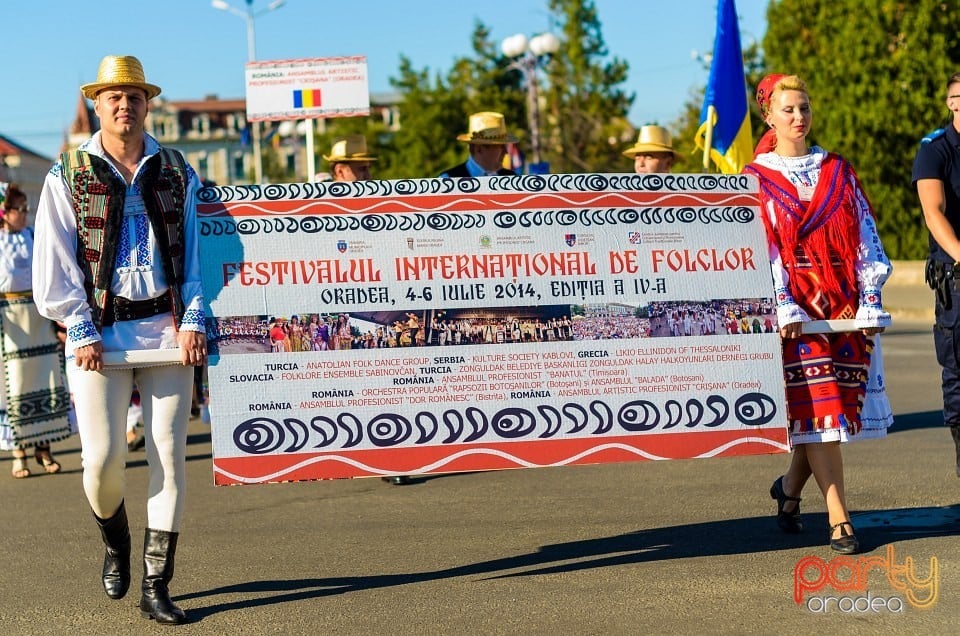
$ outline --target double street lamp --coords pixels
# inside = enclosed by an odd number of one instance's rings
[[[560,47],[560,40],[551,33],[544,33],[528,39],[524,34],[511,35],[501,42],[501,51],[508,57],[513,59],[507,69],[518,69],[523,76],[527,95],[527,107],[528,127],[530,132],[533,164],[539,164],[541,160],[541,150],[539,116],[539,103],[537,70],[542,61],[549,55],[557,52]]]
[[[211,0],[211,6],[216,9],[225,11],[242,18],[246,21],[247,31],[248,62],[254,62],[256,58],[255,27],[255,18],[259,16],[279,8],[285,4],[285,0],[272,0],[265,9],[258,11],[253,11],[253,0],[246,0],[247,11],[242,11],[234,7],[224,0]],[[254,161],[255,183],[263,183],[260,126],[258,121],[252,122],[248,121],[246,126],[252,126],[253,157]]]

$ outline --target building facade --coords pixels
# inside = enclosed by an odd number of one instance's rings
[[[30,212],[28,216],[28,225],[33,225],[35,209],[40,196],[44,180],[53,162],[51,158],[39,154],[7,137],[0,135],[0,182],[16,182],[27,195]]]
[[[159,97],[151,101],[145,129],[163,144],[181,151],[203,180],[222,185],[252,184],[254,172],[252,137],[247,125],[245,99],[222,99],[212,95],[198,100],[169,100]],[[284,121],[280,122],[261,122],[261,148],[270,148],[295,181],[308,181],[303,122]],[[65,142],[65,148],[74,148],[100,128],[90,103],[81,94],[76,115]],[[399,94],[372,94],[371,99],[371,117],[381,122],[391,130],[399,129]],[[325,119],[315,120],[315,131],[321,135],[325,129]],[[322,153],[325,149],[315,148],[315,152]]]

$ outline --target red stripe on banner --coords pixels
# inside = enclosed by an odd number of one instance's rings
[[[642,192],[597,193],[581,192],[543,194],[529,193],[495,194],[411,195],[396,199],[384,197],[312,199],[307,200],[289,199],[202,203],[198,204],[198,213],[203,216],[268,216],[280,214],[291,215],[325,215],[363,212],[376,213],[394,213],[453,212],[507,209],[538,209],[565,208],[573,206],[589,206],[601,208],[646,207],[662,206],[679,207],[758,207],[759,203],[754,195],[735,193],[670,194]]]
[[[378,476],[389,474],[433,474],[538,467],[630,462],[653,460],[704,458],[783,453],[788,451],[786,428],[776,428],[752,430],[688,432],[581,439],[540,440],[528,442],[511,442],[365,450],[343,450],[327,452],[224,458],[214,458],[215,485],[228,485]]]

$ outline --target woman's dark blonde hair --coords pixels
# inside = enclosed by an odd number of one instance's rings
[[[3,201],[3,210],[10,208],[19,207],[27,203],[27,196],[17,183],[11,181],[7,186]],[[4,214],[0,214],[0,227],[6,228],[7,225]]]
[[[21,204],[26,202],[27,196],[16,182],[12,182],[7,185],[7,187],[3,202],[3,207],[8,208],[17,207]]]
[[[797,75],[789,75],[779,80],[775,85],[776,90],[798,90],[806,93],[808,91],[806,83]]]

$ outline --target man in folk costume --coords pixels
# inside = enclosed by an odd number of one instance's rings
[[[673,149],[670,133],[666,128],[655,125],[641,126],[637,142],[632,146],[623,151],[623,155],[634,160],[634,170],[636,174],[667,173],[671,171],[674,161],[681,158],[680,153]]]
[[[371,162],[377,161],[377,157],[368,153],[365,136],[358,134],[352,134],[334,139],[329,156],[324,154],[324,159],[330,163],[334,182],[341,182],[365,181],[372,179],[370,167]],[[383,477],[382,480],[395,485],[407,485],[412,483],[410,477],[405,475],[396,475],[388,477]],[[397,342],[400,347],[400,339],[398,334]],[[397,333],[402,333],[402,329]]]
[[[330,155],[324,155],[324,159],[330,163],[334,182],[341,182],[366,181],[371,179],[371,162],[377,161],[377,157],[368,153],[366,140],[363,135],[352,134],[335,139],[331,149]]]
[[[498,112],[484,111],[470,115],[468,123],[468,132],[457,136],[457,140],[468,143],[469,156],[466,161],[442,172],[439,178],[472,178],[492,176],[515,176],[515,172],[502,166],[510,144],[517,143],[518,139],[507,131],[504,115]],[[447,326],[444,338],[447,344],[459,345],[463,337],[459,326],[451,321]],[[409,484],[409,478],[396,476],[385,479],[396,485]]]
[[[70,387],[74,396],[82,444],[83,486],[106,547],[101,580],[108,597],[120,600],[129,589],[131,541],[125,509],[126,414],[134,381],[139,389],[143,408],[150,485],[144,541],[140,608],[142,615],[170,625],[185,622],[185,613],[171,602],[169,591],[184,504],[186,433],[191,404],[193,366],[202,365],[207,357],[196,223],[196,194],[201,185],[197,175],[178,152],[163,147],[143,130],[149,100],[161,93],[159,87],[146,82],[141,63],[133,56],[107,56],[101,61],[96,81],[82,86],[83,95],[92,100],[102,128],[75,151],[63,153],[45,179],[36,220],[36,263],[32,281],[40,313],[67,326],[66,356]],[[179,365],[105,368],[104,352],[163,349],[180,348]]]
[[[469,119],[469,132],[457,136],[457,140],[469,143],[469,157],[465,162],[446,170],[438,176],[442,178],[459,178],[493,176],[514,176],[515,172],[503,167],[503,162],[507,152],[507,145],[519,141],[507,131],[504,117],[501,113],[488,111],[472,114]]]
[[[777,312],[783,344],[788,420],[793,451],[789,471],[775,481],[769,493],[778,503],[777,523],[784,532],[793,533],[803,530],[799,514],[799,495],[809,476],[814,475],[827,503],[831,548],[846,555],[860,550],[846,508],[842,458],[838,442],[886,435],[885,426],[867,430],[861,418],[874,335],[890,325],[890,315],[882,308],[879,291],[892,270],[877,234],[873,212],[852,166],[843,157],[807,143],[813,113],[805,84],[796,76],[768,75],[758,85],[757,98],[761,113],[771,129],[761,140],[754,160],[744,171],[759,178],[762,221],[766,229],[777,302]],[[857,332],[829,334],[803,334],[803,323],[809,320],[853,319]]]

